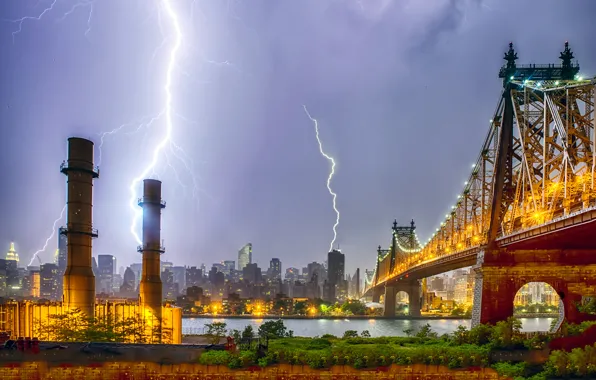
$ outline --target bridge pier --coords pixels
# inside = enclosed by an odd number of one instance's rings
[[[515,295],[520,288],[529,282],[544,282],[552,286],[561,299],[564,310],[564,318],[567,323],[576,324],[589,320],[596,320],[596,316],[580,312],[577,306],[582,300],[583,296],[596,296],[596,261],[596,253],[592,250],[526,250],[518,251],[500,252],[501,262],[480,263],[474,269],[476,273],[476,280],[474,292],[474,306],[472,316],[472,327],[479,323],[486,324],[494,324],[513,316]]]
[[[396,302],[396,296],[398,292],[395,286],[385,286],[384,305],[384,317],[395,317],[396,313],[395,314]]]
[[[418,280],[403,284],[386,285],[385,290],[384,301],[385,305],[384,314],[385,317],[395,317],[396,315],[395,311],[396,307],[396,297],[398,293],[403,291],[408,294],[409,302],[409,316],[420,317],[421,313],[421,293],[420,284]]]
[[[372,302],[377,303],[379,303],[381,295],[383,295],[383,290],[379,288],[375,288],[373,289],[372,290]]]

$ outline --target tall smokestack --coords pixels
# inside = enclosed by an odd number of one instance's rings
[[[62,163],[60,171],[67,176],[67,224],[66,228],[61,229],[61,233],[67,235],[67,263],[64,275],[63,290],[63,301],[66,308],[71,310],[77,308],[89,316],[94,316],[95,294],[95,277],[92,270],[92,239],[99,235],[92,225],[92,197],[93,179],[99,178],[99,171],[94,165],[94,145],[92,141],[80,138],[73,137],[68,139],[68,160]]]
[[[161,210],[165,207],[165,203],[161,198],[161,181],[150,179],[145,179],[143,197],[139,200],[139,204],[143,209],[143,224],[142,231],[143,241],[142,245],[138,247],[138,251],[142,253],[143,257],[142,264],[142,276],[140,284],[140,292],[139,296],[140,302],[146,316],[151,316],[153,319],[152,326],[159,327],[153,322],[161,320],[162,294],[162,288],[160,264],[160,254],[164,253],[164,249],[161,245],[160,233],[161,227]]]

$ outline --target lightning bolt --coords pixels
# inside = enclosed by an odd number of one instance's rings
[[[173,119],[172,100],[172,90],[173,73],[177,63],[178,53],[182,44],[183,34],[178,19],[178,17],[172,5],[170,0],[163,0],[163,5],[167,15],[171,21],[175,37],[175,41],[170,51],[166,74],[166,79],[164,87],[165,97],[165,135],[159,144],[155,147],[151,161],[139,175],[131,181],[130,190],[131,195],[130,206],[134,215],[130,228],[130,231],[135,238],[138,244],[141,244],[141,240],[137,231],[137,226],[138,222],[142,216],[142,211],[137,205],[137,189],[140,181],[144,179],[154,171],[164,148],[170,144],[177,147],[172,140]]]
[[[60,22],[67,18],[70,15],[75,12],[77,8],[85,7],[89,9],[87,20],[87,28],[84,34],[86,38],[91,31],[91,24],[93,13],[95,0],[82,0],[73,4],[70,9],[63,14],[56,22]],[[38,15],[34,16],[25,16],[15,20],[9,20],[18,25],[17,30],[12,32],[12,39],[14,44],[16,36],[22,32],[23,28],[23,24],[27,21],[39,21],[47,14],[54,10],[58,0],[52,0],[51,4],[42,10]]]
[[[44,244],[42,248],[33,253],[32,257],[28,265],[29,266],[33,265],[35,258],[39,259],[38,255],[46,250],[49,243],[53,238],[55,236],[58,222],[64,217],[64,214],[67,207],[65,204],[61,212],[59,217],[54,221],[51,235],[46,239]]]
[[[332,190],[331,186],[331,182],[335,173],[335,169],[336,165],[335,159],[324,151],[322,142],[320,138],[319,132],[318,121],[311,116],[305,105],[303,105],[303,109],[308,117],[314,124],[316,138],[318,143],[320,154],[330,162],[331,164],[330,172],[326,182],[326,184],[328,191],[332,197],[332,201],[333,209],[336,214],[336,220],[333,226],[333,238],[330,244],[329,252],[331,252],[334,244],[337,238],[337,228],[339,224],[340,218],[340,213],[337,207],[336,202],[337,194]]]
[[[107,138],[120,133],[133,134],[158,124],[164,130],[164,134],[160,141],[153,149],[151,161],[129,184],[130,196],[129,205],[133,213],[130,230],[137,243],[141,243],[139,235],[137,231],[142,211],[136,204],[139,197],[137,189],[141,180],[150,177],[158,177],[158,164],[163,164],[169,167],[175,179],[186,193],[187,187],[183,182],[172,162],[172,158],[176,158],[190,175],[192,180],[192,198],[196,198],[199,193],[209,195],[199,188],[197,178],[194,173],[194,162],[186,152],[173,139],[172,132],[174,128],[176,118],[186,122],[193,122],[176,112],[172,104],[173,100],[172,90],[175,70],[189,77],[191,75],[179,67],[179,54],[184,38],[178,13],[174,7],[175,1],[171,0],[154,0],[158,4],[157,23],[163,38],[160,45],[155,49],[150,61],[154,60],[160,51],[170,45],[163,89],[165,98],[163,108],[159,112],[119,126],[109,131],[100,133],[98,166],[102,164],[104,144]],[[56,21],[60,23],[80,9],[88,9],[86,38],[91,31],[91,24],[96,0],[79,0],[74,2],[69,2],[70,6]],[[13,39],[22,32],[24,23],[28,21],[39,21],[43,18],[49,18],[48,14],[52,11],[56,12],[63,1],[51,0],[51,3],[35,16],[27,16],[11,21],[19,26],[12,34]],[[203,56],[203,61],[212,65],[234,67],[229,61],[220,62],[208,60]],[[163,23],[171,25],[172,32],[166,35]],[[195,11],[196,0],[192,0],[191,5],[191,13]],[[139,3],[145,6],[146,0]]]

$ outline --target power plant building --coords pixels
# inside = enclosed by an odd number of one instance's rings
[[[58,264],[47,264],[42,267],[40,273],[40,296],[49,295],[55,291],[59,284],[45,282],[45,273],[64,270],[62,302],[35,303],[30,301],[22,302],[11,302],[0,304],[0,331],[8,331],[12,337],[37,337],[43,340],[52,340],[52,336],[40,336],[38,332],[43,330],[42,326],[50,320],[52,315],[64,314],[74,310],[79,310],[87,316],[114,322],[134,317],[143,323],[149,336],[148,343],[181,344],[181,308],[163,305],[160,272],[160,255],[164,252],[160,238],[160,214],[166,203],[161,200],[161,182],[154,180],[144,180],[144,196],[138,201],[143,210],[143,242],[137,249],[143,256],[143,264],[139,298],[139,302],[116,301],[97,302],[92,253],[92,239],[98,237],[98,232],[92,224],[92,198],[93,180],[99,178],[99,170],[94,166],[93,155],[93,141],[74,137],[68,139],[68,160],[61,165],[60,171],[67,176],[67,226],[60,229],[59,252]],[[66,248],[66,261],[61,255],[65,242]]]

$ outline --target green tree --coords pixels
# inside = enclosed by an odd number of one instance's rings
[[[513,348],[513,346],[520,342],[521,338],[520,334],[522,325],[521,326],[521,321],[514,317],[509,317],[507,320],[498,322],[493,329],[492,338],[495,343],[496,347],[509,348]]]
[[[242,332],[242,339],[252,339],[254,336],[254,330],[252,326],[253,325],[247,325]]]
[[[468,336],[467,343],[481,346],[490,343],[493,332],[493,327],[489,325],[484,324],[480,324],[469,330]]]
[[[273,312],[277,314],[280,314],[285,313],[288,307],[288,301],[280,298],[278,298],[274,301],[273,308]]]
[[[308,305],[305,301],[299,301],[294,304],[294,313],[298,315],[304,315],[307,313]]]
[[[241,341],[242,334],[240,330],[236,329],[233,329],[229,331],[230,336],[232,336],[233,337],[235,342],[238,343]]]
[[[118,318],[115,316],[108,316],[100,318],[86,316],[79,308],[62,314],[51,315],[46,321],[41,321],[37,325],[35,333],[40,339],[52,340],[66,342],[119,342],[142,343],[160,343],[163,339],[167,341],[163,334],[171,334],[171,331],[161,331],[161,324],[157,319],[154,323],[155,328],[152,329],[147,326],[146,321],[139,316],[126,318]]]
[[[364,315],[366,312],[366,307],[364,303],[358,300],[348,300],[342,304],[340,309],[342,313],[350,315]]]
[[[288,337],[293,336],[293,331],[288,331],[283,322],[283,320],[277,320],[275,321],[268,321],[262,324],[259,328],[258,333],[260,337],[266,337],[274,339]]]
[[[355,330],[346,330],[343,335],[342,339],[354,338],[358,337],[358,332]]]
[[[361,337],[366,338],[370,338],[371,336],[370,332],[368,331],[370,330],[363,330],[361,333]]]
[[[223,322],[213,322],[215,323],[205,324],[206,329],[207,327],[207,333],[205,333],[211,337],[211,343],[214,344],[218,344],[222,338],[226,336],[226,332],[227,324]]]
[[[420,329],[416,334],[416,337],[421,338],[437,338],[438,334],[432,330],[430,325],[428,323],[423,326]]]
[[[465,344],[468,340],[469,331],[468,330],[465,325],[459,325],[455,331],[453,333],[453,338],[455,343],[459,345]]]

